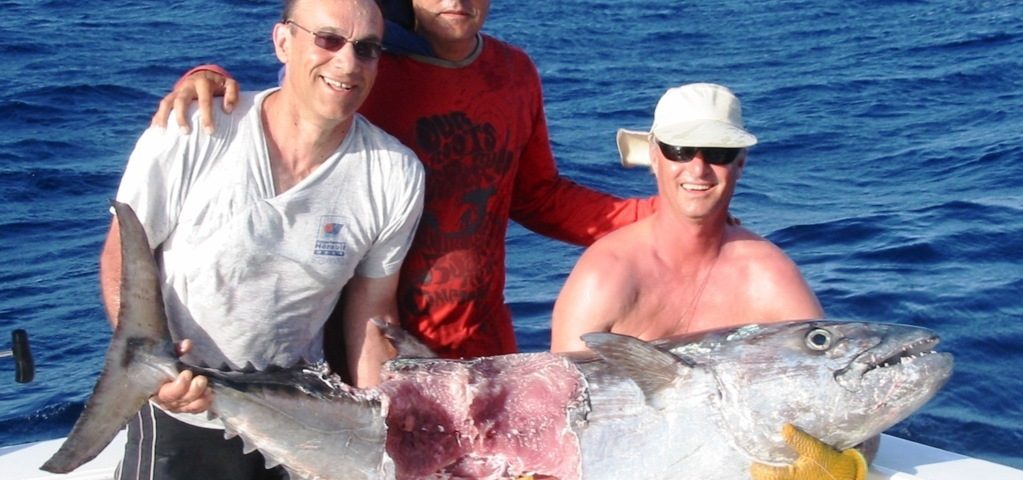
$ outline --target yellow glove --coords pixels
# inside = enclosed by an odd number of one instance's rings
[[[791,424],[784,424],[782,431],[784,441],[799,454],[799,458],[790,465],[778,467],[755,463],[751,467],[751,475],[754,480],[866,480],[868,467],[864,458],[857,450],[851,448],[840,452],[830,446],[807,434]]]

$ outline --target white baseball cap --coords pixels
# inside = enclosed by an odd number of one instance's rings
[[[756,144],[758,139],[743,128],[740,101],[729,89],[721,85],[706,83],[693,83],[669,89],[661,97],[655,109],[653,124],[649,132],[618,129],[617,142],[623,166],[650,166],[649,141],[651,133],[658,141],[675,146],[703,147],[746,148]]]

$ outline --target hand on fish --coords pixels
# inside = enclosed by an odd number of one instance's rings
[[[847,480],[865,480],[868,468],[864,456],[855,449],[851,448],[843,451],[839,451],[811,436],[791,424],[784,424],[782,431],[784,441],[799,454],[799,458],[790,465],[778,467],[755,463],[751,467],[751,475],[754,480],[822,480],[826,479]]]
[[[209,387],[207,377],[195,374],[187,369],[178,374],[175,380],[163,384],[150,400],[166,411],[177,413],[201,413],[207,411],[212,404],[212,391]],[[190,340],[185,340],[176,345],[176,352],[179,357],[190,351],[191,345]]]

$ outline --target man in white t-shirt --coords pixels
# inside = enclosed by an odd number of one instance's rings
[[[376,316],[396,323],[395,295],[400,267],[412,239],[422,209],[424,172],[413,152],[356,113],[375,81],[384,22],[373,0],[299,0],[285,3],[283,18],[273,29],[274,51],[289,71],[280,88],[242,95],[237,109],[218,118],[219,129],[213,134],[196,132],[186,135],[152,127],[141,136],[127,166],[116,198],[132,206],[142,222],[161,267],[163,293],[172,334],[189,364],[233,370],[257,369],[323,360],[324,327],[338,301],[349,379],[359,387],[375,383],[381,364],[390,356],[385,341],[367,322]],[[223,431],[200,415],[212,402],[206,379],[184,372],[163,386],[129,426],[128,445],[118,478],[275,478],[281,471],[266,471],[259,453],[244,455],[239,440],[223,440]],[[120,286],[119,229],[114,220],[101,256],[101,285],[108,314],[116,326]]]

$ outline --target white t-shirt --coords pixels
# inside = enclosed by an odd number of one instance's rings
[[[275,90],[243,94],[231,115],[217,111],[216,132],[210,137],[196,128],[189,136],[172,129],[148,129],[140,138],[126,168],[117,197],[134,208],[146,230],[163,273],[163,293],[173,339],[192,339],[194,347],[184,360],[190,364],[239,370],[322,360],[323,327],[344,285],[354,274],[375,278],[397,274],[413,237],[422,210],[424,177],[423,166],[409,149],[359,115],[337,151],[297,185],[278,195],[275,191],[260,112],[263,100]]]

